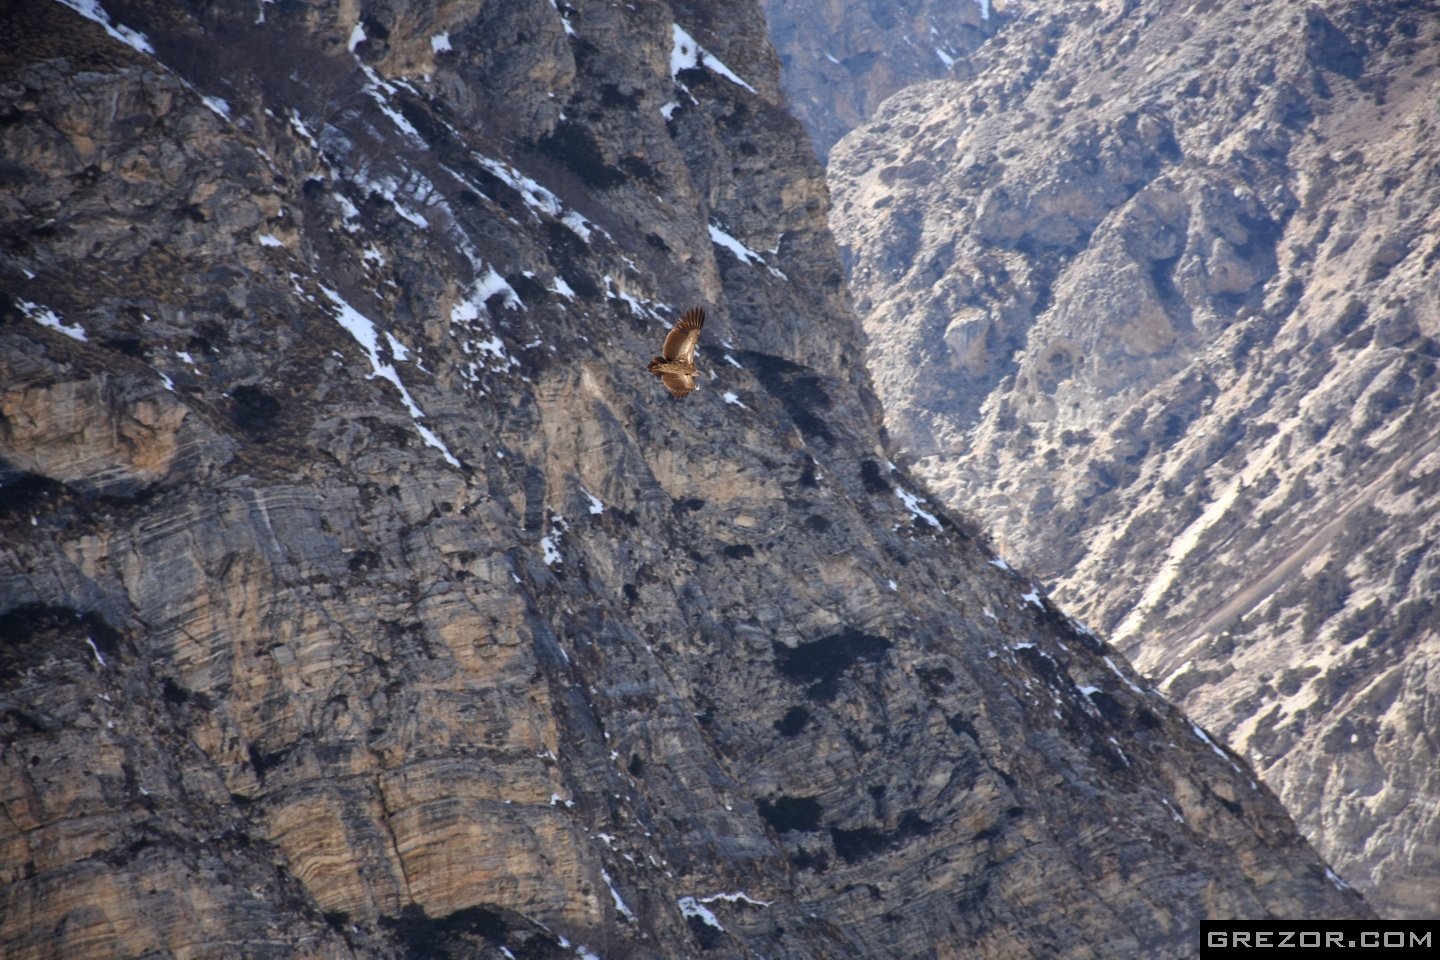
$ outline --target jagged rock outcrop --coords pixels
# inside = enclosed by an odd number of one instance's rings
[[[1036,4],[972,58],[973,79],[907,88],[831,153],[835,214],[891,435],[943,498],[992,529],[1006,554],[1052,585],[1065,605],[1117,643],[1169,693],[1251,759],[1325,853],[1388,914],[1432,917],[1440,907],[1440,747],[1436,740],[1440,507],[1436,431],[1440,418],[1440,314],[1434,294],[1440,250],[1440,117],[1434,61],[1440,18],[1433,3]]]
[[[788,108],[803,123],[822,161],[836,142],[857,125],[870,118],[888,96],[912,84],[948,76],[954,70],[965,71],[969,54],[994,32],[1001,18],[992,14],[990,0],[951,2],[940,0],[831,0],[818,4],[810,0],[762,0],[770,37],[782,61],[782,83]]]
[[[889,465],[812,150],[780,102],[777,65],[754,5],[683,3],[76,3],[9,4],[0,15],[0,238],[0,951],[8,957],[872,957],[1188,956],[1202,916],[1365,916],[1369,908],[1334,878],[1242,761],[1216,744]],[[694,302],[707,306],[700,392],[676,403],[644,370],[670,320]]]

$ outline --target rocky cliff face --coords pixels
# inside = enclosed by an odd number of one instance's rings
[[[0,24],[0,207],[4,236],[0,353],[0,939],[6,957],[724,957],[1177,956],[1191,953],[1201,916],[1348,916],[1369,910],[1327,870],[1245,763],[1215,743],[890,466],[826,217],[825,187],[809,144],[780,105],[776,64],[757,8],[740,3],[206,3],[8,4]],[[643,369],[680,308],[706,305],[702,390],[677,404]]]
[[[1111,637],[1172,695],[1251,759],[1342,873],[1362,884],[1384,913],[1424,917],[1440,908],[1440,752],[1433,731],[1438,703],[1440,485],[1440,317],[1435,294],[1440,253],[1440,113],[1436,5],[1407,3],[1145,3],[1035,6],[980,51],[973,79],[908,88],[831,154],[836,230],[845,252],[891,434],[950,505],[972,512],[1073,611]]]
[[[771,39],[782,60],[782,82],[788,109],[803,123],[822,160],[841,137],[873,115],[886,98],[907,86],[967,70],[969,54],[993,33],[1003,18],[992,14],[990,1],[908,0],[764,0],[763,5]]]

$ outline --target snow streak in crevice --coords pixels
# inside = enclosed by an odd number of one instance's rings
[[[401,380],[394,366],[382,358],[379,348],[379,333],[373,322],[347,303],[338,293],[322,284],[318,287],[337,309],[336,320],[345,328],[368,355],[373,370],[371,377],[379,377],[392,383],[398,391],[402,402],[411,415],[415,428],[426,444],[438,450],[450,465],[460,467],[460,463],[436,434],[419,421],[426,416],[413,399]],[[389,338],[391,344],[399,342]]]
[[[690,34],[677,24],[673,24],[673,44],[670,63],[672,76],[680,86],[677,75],[685,70],[703,66],[753,94],[758,92],[719,59],[699,45]]]
[[[557,0],[550,0],[551,5],[559,16],[562,22],[563,28],[567,36],[574,38],[579,36],[565,11],[560,8]]]
[[[57,0],[62,4],[103,27],[109,35],[139,52],[154,57],[156,51],[144,35],[128,27],[113,22],[98,0]]]
[[[43,326],[56,331],[80,342],[88,342],[87,333],[80,324],[66,325],[54,311],[47,307],[22,299],[18,299],[18,304],[22,313],[28,318]]]
[[[749,263],[766,267],[771,274],[782,280],[788,280],[787,276],[777,268],[768,265],[764,257],[741,242],[725,230],[716,224],[712,222],[708,225],[709,235],[713,244],[727,249],[743,263]]]
[[[925,498],[918,496],[897,486],[894,490],[896,497],[902,501],[908,511],[915,517],[937,530],[942,530],[942,524],[934,515],[922,509],[919,505],[928,502]]]
[[[575,211],[569,210],[553,192],[511,166],[472,151],[471,157],[487,171],[519,194],[527,206],[536,212],[558,220],[588,244],[594,231],[608,237],[604,230],[596,226]],[[467,181],[468,186],[480,193],[485,192]],[[458,179],[463,179],[460,174],[450,171]]]
[[[673,42],[670,60],[670,71],[674,86],[685,94],[692,103],[699,103],[687,86],[679,77],[680,73],[703,66],[722,77],[752,93],[756,93],[755,89],[740,77],[718,58],[704,49],[679,24],[674,24],[672,30]],[[661,115],[668,123],[680,105],[679,101],[669,101],[661,107]]]

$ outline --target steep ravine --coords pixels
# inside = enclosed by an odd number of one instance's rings
[[[781,104],[777,62],[754,4],[517,2],[250,4],[46,1],[0,11],[0,684],[0,952],[9,958],[224,957],[983,957],[1188,956],[1202,916],[1368,916],[1368,907],[1332,875],[1254,774],[891,465],[827,218],[826,188],[811,145]],[[643,369],[679,310],[705,305],[701,390],[677,403]]]

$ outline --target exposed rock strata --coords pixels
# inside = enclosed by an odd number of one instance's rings
[[[1202,916],[1364,916],[1365,904],[1332,881],[1273,796],[1187,720],[890,468],[826,216],[825,183],[797,123],[780,109],[776,67],[757,8],[742,4],[174,4],[113,2],[102,26],[55,2],[6,6],[0,21],[3,285],[0,367],[0,944],[6,957],[770,957],[1095,956],[1186,956]],[[643,370],[675,311],[698,301],[710,311],[701,357],[713,380],[675,403]]]
[[[1439,541],[1440,314],[1435,296],[1440,248],[1440,83],[1434,64],[1440,20],[1434,3],[1145,3],[1036,6],[976,54],[973,80],[916,86],[898,95],[831,154],[836,229],[847,257],[891,434],[950,505],[972,512],[1086,621],[1114,638],[1150,676],[1251,759],[1345,876],[1362,884],[1385,913],[1428,916],[1440,909],[1440,756],[1436,743]]]

